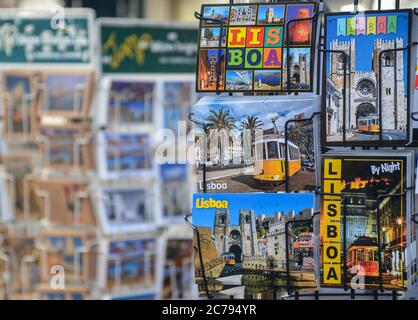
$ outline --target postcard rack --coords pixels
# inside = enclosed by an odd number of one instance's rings
[[[285,227],[286,257],[286,287],[288,294],[285,298],[298,300],[303,297],[312,297],[317,301],[320,297],[339,296],[349,297],[353,300],[358,296],[370,296],[377,300],[381,297],[390,297],[395,300],[402,295],[396,290],[385,290],[383,283],[381,229],[381,210],[380,206],[383,200],[389,198],[403,198],[407,196],[408,192],[412,192],[416,188],[407,186],[402,193],[386,194],[376,196],[377,203],[372,210],[376,210],[377,219],[378,241],[377,250],[379,262],[379,271],[377,287],[369,292],[358,292],[354,289],[349,287],[347,282],[348,276],[346,267],[344,267],[342,280],[344,292],[338,293],[328,293],[315,290],[311,293],[302,293],[291,286],[290,274],[289,227],[299,223],[314,223],[315,219],[321,212],[315,211],[309,219],[293,219],[286,222]],[[319,26],[319,42],[316,48],[318,52],[318,66],[327,54],[335,54],[340,56],[343,72],[342,106],[343,114],[343,122],[342,127],[343,133],[342,146],[354,148],[359,147],[366,149],[374,148],[378,150],[383,141],[383,127],[379,127],[379,137],[373,145],[356,145],[348,142],[346,135],[347,84],[350,79],[351,62],[352,58],[349,53],[343,50],[330,50],[325,47],[322,22]],[[289,138],[289,126],[293,123],[313,123],[315,116],[322,117],[322,112],[314,112],[310,118],[290,120],[285,123],[285,192],[290,193],[289,182],[289,154],[288,150]],[[341,194],[331,194],[322,192],[318,186],[314,186],[312,192],[317,196],[331,196],[340,198],[342,206],[342,228],[344,229],[342,243],[343,248],[347,247],[347,218],[346,197]],[[200,239],[200,234],[196,226],[191,223],[189,219],[191,215],[187,215],[184,222],[196,232],[198,257],[201,267],[202,278],[206,297],[210,299],[215,297],[210,293],[204,267]],[[402,48],[388,49],[380,51],[378,67],[381,75],[383,56],[388,53],[411,52],[412,47],[417,46],[418,42],[412,41]],[[318,5],[312,17],[308,18],[291,20],[287,22],[286,37],[289,38],[288,30],[289,25],[297,21],[311,21],[316,22],[323,12]],[[382,78],[380,75],[377,80],[378,97],[377,105],[379,109],[378,115],[380,123],[382,123]],[[195,19],[215,22],[220,25],[220,34],[222,34],[225,27],[220,19],[204,18],[200,13],[194,12]],[[284,91],[289,95],[299,93],[291,90],[289,85],[290,81],[289,58],[285,62],[287,67],[286,74],[288,86]],[[199,126],[207,133],[208,128],[207,124],[193,118],[193,113],[188,113],[188,120]],[[316,93],[320,96],[322,88],[325,84],[321,79],[323,79],[323,70],[319,70],[317,81]],[[221,67],[219,58],[216,64],[216,95],[220,95],[219,78]],[[203,174],[203,193],[207,193],[206,174],[206,160],[201,163]],[[353,0],[354,9],[351,13],[359,13],[359,0]],[[411,215],[411,223],[418,225],[418,212]],[[413,113],[411,108],[410,120],[418,122],[418,111]],[[347,252],[344,248],[342,257],[344,266],[347,264]],[[219,43],[217,49],[220,56],[222,44],[222,37],[219,37]],[[400,0],[395,0],[395,10],[400,9]],[[382,0],[377,0],[378,10],[382,9]],[[402,146],[407,147],[416,146],[413,142]],[[418,8],[414,8],[412,13],[418,16]],[[289,47],[287,47],[287,57],[289,57]],[[271,0],[270,3],[283,2]],[[235,1],[229,0],[230,5]],[[324,1],[318,0],[319,5]],[[228,94],[233,97],[233,92]]]
[[[201,270],[204,287],[206,295],[209,299],[213,298],[209,291],[208,284],[206,276],[202,253],[201,250],[200,233],[197,227],[192,224],[189,220],[191,216],[191,214],[187,215],[184,217],[186,224],[192,228],[196,234],[197,242],[197,248],[200,266],[201,266]]]
[[[316,23],[320,13],[321,12],[319,8],[319,3],[322,3],[322,0],[320,0],[316,7],[315,11],[312,15],[312,17],[295,19],[292,19],[286,22],[286,39],[289,39],[289,27],[291,23],[301,22],[306,21],[312,21],[312,27],[314,31],[316,29]],[[288,44],[286,47],[286,56],[287,58],[285,62],[286,64],[286,68],[287,90],[287,94],[289,95],[293,92],[290,88],[290,64],[291,60],[290,53],[290,48]],[[321,26],[318,31],[321,32]],[[317,86],[317,90],[319,90],[319,86]],[[313,32],[313,35],[317,33]],[[295,92],[296,95],[299,92]],[[280,1],[275,1],[278,2]]]
[[[35,101],[38,89],[35,87],[31,92],[23,95],[22,106],[23,104],[22,112],[23,120],[23,124],[22,128],[23,130],[22,137],[22,141],[26,142],[30,140],[31,130],[31,126],[33,126],[32,120],[33,116],[32,105]],[[4,121],[5,127],[4,129],[6,138],[14,138],[15,135],[13,131],[14,127],[13,122],[13,111],[10,106],[13,98],[6,92],[0,92],[0,99],[2,99],[3,109],[2,114],[0,114],[0,121]]]

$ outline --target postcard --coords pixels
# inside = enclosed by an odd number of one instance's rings
[[[5,178],[7,177],[0,177],[0,223],[7,223],[12,221],[15,217],[15,208],[14,195],[15,189],[13,185],[16,181],[10,181]],[[1,225],[0,227],[0,238],[1,236]],[[11,191],[11,194],[8,192]],[[9,185],[12,184],[12,186]],[[0,243],[1,245],[1,240]]]
[[[244,5],[240,6],[232,6],[231,8],[229,22],[230,25],[250,25],[255,24],[257,16],[257,6],[255,5]]]
[[[225,20],[222,25],[216,21],[208,21],[203,19],[200,24],[198,65],[197,76],[197,92],[252,92],[256,91],[275,92],[291,91],[306,92],[312,92],[314,87],[313,70],[315,54],[316,20],[314,15],[316,3],[311,2],[306,3],[260,4],[237,5],[233,4],[219,6],[203,5],[201,11],[204,18],[215,19],[219,18]],[[288,63],[285,59],[289,55]]]
[[[310,190],[316,185],[317,177],[316,167],[319,143],[318,120],[312,115],[319,110],[319,97],[296,96],[288,97],[205,97],[198,102],[193,109],[193,118],[205,124],[207,132],[201,127],[195,126],[194,170],[199,192],[204,192],[203,169],[206,173],[206,191],[210,193],[230,193],[276,191],[286,191],[286,179],[288,191],[297,191]]]
[[[130,178],[149,177],[153,175],[154,165],[154,152],[150,133],[116,132],[107,131],[103,133],[98,133],[97,154],[97,164],[100,176],[104,179]]]
[[[173,219],[183,219],[185,215],[190,214],[191,189],[188,166],[184,164],[165,164],[160,166],[160,194],[162,206],[162,219],[172,220]]]
[[[267,91],[280,90],[282,85],[282,79],[281,77],[282,75],[280,71],[270,70],[262,70],[260,71],[255,71],[254,78],[255,84],[254,88],[257,90],[263,90]]]
[[[386,290],[406,290],[410,281],[410,272],[411,258],[407,252],[410,242],[407,237],[410,233],[410,215],[412,199],[407,189],[411,185],[413,173],[411,167],[413,159],[411,152],[405,151],[383,152],[378,155],[374,152],[334,152],[323,156],[323,193],[321,211],[321,283],[325,286],[344,286],[355,289],[378,289],[380,285]]]
[[[285,16],[284,14],[286,9],[285,5],[274,4],[270,4],[268,5],[260,5],[258,9],[257,23],[260,25],[270,25],[275,24],[280,25],[284,25],[285,20]]]
[[[26,295],[30,295],[35,292],[37,286],[39,285],[40,281],[39,255],[37,255],[37,250],[35,246],[35,239],[31,236],[25,236],[19,235],[9,232],[7,239],[3,246],[4,252],[10,259],[7,264],[10,275],[8,286],[9,294],[15,296]]]
[[[34,111],[38,97],[38,92],[35,86],[36,82],[36,76],[33,72],[15,71],[8,71],[3,73],[3,89],[5,93],[3,100],[3,129],[6,139],[29,139],[34,137],[35,123],[36,120]]]
[[[161,248],[157,239],[152,237],[140,237],[138,238],[114,239],[108,242],[104,264],[105,268],[104,286],[111,292],[125,292],[127,291],[157,289],[158,274],[160,251]]]
[[[307,20],[298,21],[296,20],[310,18],[313,16],[314,6],[311,4],[294,4],[296,5],[289,4],[287,7],[286,16],[286,20],[288,24],[288,28],[289,38],[287,42],[289,46],[297,46],[310,45],[312,40],[312,21],[305,21]]]
[[[203,20],[203,24],[206,25],[220,25],[219,21],[225,24],[228,20],[229,16],[230,7],[226,5],[227,6],[220,6],[213,5],[209,6],[205,6],[202,14],[204,19],[205,18],[215,20],[219,20],[217,21]]]
[[[311,79],[310,64],[305,63],[311,60],[311,48],[290,48],[283,50],[283,78],[283,87],[287,89],[288,75],[289,77],[290,89],[305,89],[310,87]],[[286,57],[289,53],[289,59]],[[289,68],[289,74],[287,71]]]
[[[192,107],[197,99],[197,96],[194,92],[194,84],[192,80],[177,81],[167,80],[163,82],[163,102],[164,124],[163,128],[171,130],[177,135],[179,134],[179,128],[181,121],[187,121],[184,134],[189,133],[191,124],[187,119],[188,112],[191,112]]]
[[[111,300],[127,300],[125,301],[133,300],[131,301],[138,300],[155,300],[159,299],[158,294],[158,293],[153,290],[140,290],[140,292],[123,295],[117,294],[110,297]]]
[[[1,154],[1,164],[7,174],[11,175],[14,181],[12,182],[6,183],[10,200],[14,202],[13,209],[16,220],[21,221],[38,220],[42,218],[42,214],[37,202],[33,183],[32,174],[34,171],[34,154],[27,152],[9,152]]]
[[[39,300],[78,300],[76,301],[83,300],[88,300],[90,296],[90,292],[87,286],[77,285],[66,286],[65,289],[52,289],[49,284],[41,284],[37,289],[38,295]]]
[[[88,181],[83,179],[37,179],[33,182],[36,195],[36,201],[41,210],[44,214],[44,218],[54,225],[79,226],[96,226],[96,220],[92,205]]]
[[[197,81],[197,92],[216,91],[216,89],[221,90],[225,90],[225,76],[224,78],[225,70],[225,55],[226,53],[225,49],[220,50],[216,49],[203,49],[199,51],[199,56],[198,71],[199,75]],[[219,75],[217,78],[217,63],[219,66]]]
[[[123,78],[111,77],[106,84],[105,82],[106,92],[106,98],[103,104],[106,106],[105,119],[106,117],[105,124],[111,127],[124,126],[149,125],[153,125],[155,115],[156,85],[155,81],[147,80],[138,80],[127,78]]]
[[[39,142],[42,159],[43,167],[45,169],[59,170],[68,171],[76,169],[88,170],[93,168],[92,148],[87,126],[75,124],[70,124],[68,125],[44,125],[39,128],[39,134],[42,139]]]
[[[193,244],[192,239],[167,239],[165,246],[165,258],[163,276],[163,286],[161,294],[161,299],[167,300],[168,299],[194,299],[192,286],[194,286],[194,273],[193,250]]]
[[[57,266],[61,268],[61,272],[64,271],[66,284],[79,283],[96,280],[96,273],[95,269],[96,265],[95,258],[98,250],[97,245],[94,240],[94,234],[87,230],[78,228],[66,229],[55,228],[53,229],[46,229],[40,232],[37,239],[40,245],[44,250],[40,257],[40,271],[42,283],[48,283],[55,274],[50,270],[58,270]]]
[[[287,294],[287,290],[289,286],[286,266],[287,256],[293,257],[300,267],[290,269],[291,285],[301,289],[305,286],[314,287],[315,281],[315,275],[313,271],[314,251],[310,230],[305,234],[300,230],[294,234],[290,225],[286,230],[288,222],[308,219],[312,218],[314,203],[314,194],[259,193],[261,194],[194,194],[192,220],[200,234],[200,246],[205,274],[211,294],[219,298],[232,296],[238,299],[267,299],[273,295],[280,297]],[[199,245],[195,231],[194,241],[196,282],[199,286],[200,295],[204,294],[202,268],[198,253]],[[305,247],[301,249],[302,242]]]
[[[325,54],[322,112],[327,115],[322,119],[322,131],[323,143],[330,146],[347,145],[403,145],[410,141],[410,121],[409,117],[411,85],[410,74],[411,67],[410,56],[410,50],[389,51],[405,47],[411,42],[411,10],[399,10],[393,11],[367,12],[360,16],[356,16],[351,13],[336,13],[326,14],[326,50],[342,50],[350,57],[350,61],[346,63],[346,85],[344,89],[344,67],[342,54],[330,53]],[[378,89],[381,81],[381,90]],[[344,101],[344,91],[346,96]]]
[[[45,72],[42,76],[42,93],[38,110],[39,115],[58,116],[66,116],[72,118],[82,118],[88,116],[90,105],[92,98],[94,79],[94,74],[90,71],[83,71],[60,72]]]
[[[103,232],[106,234],[116,234],[137,232],[144,231],[149,231],[155,229],[158,218],[157,212],[153,210],[154,194],[153,186],[149,184],[129,186],[121,187],[104,187],[100,189],[96,198],[97,208]]]
[[[217,48],[220,46],[222,47],[226,47],[226,39],[227,35],[226,31],[227,31],[224,27],[222,30],[222,38],[220,43],[220,36],[221,38],[220,31],[221,33],[220,27],[206,27],[201,29],[200,46],[203,48],[207,47],[208,48],[212,47]]]

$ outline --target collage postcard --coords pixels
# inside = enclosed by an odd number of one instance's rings
[[[313,92],[313,65],[315,54],[316,28],[316,21],[314,15],[316,8],[316,2],[296,3],[289,3],[278,4],[222,5],[203,5],[201,13],[202,17],[200,24],[197,80],[196,87],[198,92],[211,92],[215,91],[236,92],[271,92],[290,91]]]

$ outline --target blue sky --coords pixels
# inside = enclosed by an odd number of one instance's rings
[[[209,110],[219,110],[223,108],[230,111],[230,114],[236,119],[238,128],[242,120],[249,116],[257,116],[263,124],[262,128],[265,130],[273,127],[271,119],[279,114],[283,116],[276,121],[276,124],[279,130],[284,130],[284,126],[286,121],[293,118],[299,114],[304,113],[305,117],[307,118],[311,116],[313,112],[312,102],[310,98],[302,99],[295,99],[291,97],[287,98],[275,98],[281,100],[276,102],[273,98],[269,99],[264,97],[248,99],[248,97],[234,97],[233,100],[228,97],[224,98],[220,97],[200,100],[193,108],[194,117],[202,121],[206,121],[207,117],[210,115]]]
[[[294,210],[296,214],[305,208],[313,208],[314,200],[314,196],[311,194],[276,194],[272,194],[262,193],[258,194],[252,193],[254,194],[194,194],[193,199],[193,203],[192,220],[194,225],[201,227],[209,227],[213,228],[215,209],[195,209],[196,198],[220,200],[221,201],[228,200],[231,217],[231,224],[238,224],[239,214],[240,209],[248,210],[252,209],[255,210],[256,216],[263,214],[273,217],[274,213],[282,211],[286,213],[289,211]]]
[[[229,6],[224,6],[226,7],[220,6],[205,6],[204,9],[203,16],[207,18],[209,18],[211,14],[212,10],[214,10],[215,16],[216,19],[219,13],[220,14],[224,17],[228,17],[229,13]]]
[[[306,54],[307,56],[308,61],[311,59],[310,56],[311,49],[309,48],[291,48],[289,49],[289,53],[292,57],[293,54],[293,61],[297,62],[300,54]],[[283,60],[283,64],[285,67],[287,54],[287,49],[285,48],[283,48],[283,55],[284,53]],[[306,65],[309,67],[309,64]]]
[[[274,9],[274,17],[279,18],[284,18],[284,10],[285,6],[281,5],[268,5],[264,6],[259,6],[258,19],[260,20],[264,20],[266,15],[266,12],[268,8],[273,7]]]
[[[213,55],[214,55],[216,59],[214,60],[217,61],[218,61],[218,49],[208,49],[208,61],[209,63],[212,56]],[[225,49],[222,49],[221,52],[221,58],[223,54],[224,56],[225,54]]]
[[[386,13],[380,14],[376,13],[364,15],[367,17],[372,16],[397,16],[397,34],[391,33],[387,35],[381,34],[376,35],[342,36],[343,35],[337,36],[337,24],[338,18],[350,18],[356,16],[354,15],[329,16],[327,19],[327,48],[330,49],[330,44],[333,39],[337,39],[340,41],[349,41],[354,37],[356,40],[356,71],[370,71],[372,67],[372,58],[373,44],[374,40],[379,38],[385,40],[393,40],[399,37],[404,38],[404,46],[406,46],[408,42],[408,13],[404,12],[400,13]],[[404,55],[404,71],[407,75],[407,53],[405,50]],[[326,66],[329,73],[329,62]],[[367,55],[363,55],[360,53],[367,53]],[[406,76],[405,78],[405,86],[406,84]]]

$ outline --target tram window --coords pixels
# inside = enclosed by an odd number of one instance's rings
[[[268,159],[279,159],[279,152],[278,145],[277,141],[269,141],[271,142],[267,142],[267,151]]]
[[[280,150],[280,158],[284,159],[286,157],[285,152],[285,145],[282,143],[279,144]]]
[[[298,149],[297,149],[293,147],[289,147],[290,159],[291,160],[298,160],[299,158],[299,156]]]

